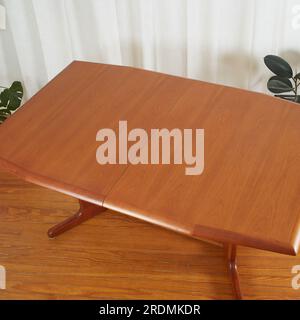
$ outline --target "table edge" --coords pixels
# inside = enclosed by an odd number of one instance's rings
[[[205,240],[217,243],[223,243],[239,245],[272,252],[295,256],[297,255],[299,247],[296,242],[292,241],[293,244],[280,242],[273,239],[267,240],[254,237],[222,229],[212,228],[208,226],[196,225],[192,228],[181,228],[171,224],[152,218],[143,212],[143,210],[136,210],[133,208],[127,209],[120,204],[112,202],[108,195],[104,200],[103,206],[106,208],[150,223],[176,232],[195,239],[201,240]]]
[[[79,187],[72,185],[50,178],[41,175],[30,171],[24,168],[19,165],[0,157],[0,168],[28,182],[62,193],[73,197],[78,199],[102,206],[105,196],[100,194],[95,194],[89,191]]]
[[[267,240],[231,231],[223,229],[211,228],[213,227],[199,225],[195,225],[194,230],[193,228],[192,236],[197,238],[202,236],[211,240],[222,242],[226,242],[231,244],[240,245],[253,248],[289,255],[296,256],[298,252],[298,246],[290,243],[284,243],[273,239]]]

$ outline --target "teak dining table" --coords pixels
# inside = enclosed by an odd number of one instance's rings
[[[79,199],[80,209],[75,215],[51,228],[48,232],[49,237],[53,238],[108,208],[175,231],[197,239],[205,240],[224,246],[226,261],[236,298],[242,298],[236,260],[237,246],[246,246],[291,255],[298,254],[300,239],[300,105],[263,94],[129,67],[74,61],[52,80],[0,126],[0,167],[28,181]],[[101,166],[96,160],[96,151],[99,146],[96,135],[100,128],[117,129],[120,120],[128,120],[128,130],[141,127],[148,132],[151,128],[186,129],[204,128],[205,132],[205,167],[202,175],[185,175],[183,165],[106,164]]]

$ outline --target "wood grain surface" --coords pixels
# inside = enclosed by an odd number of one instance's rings
[[[26,179],[33,182],[144,220],[196,237],[203,237],[211,240],[239,244],[294,255],[298,252],[300,240],[300,204],[299,200],[300,184],[300,110],[299,105],[257,93],[131,68],[80,62],[74,62],[35,96],[27,104],[0,127],[0,139],[6,143],[0,145],[0,165]],[[205,168],[203,174],[198,176],[185,176],[184,165],[98,165],[95,158],[98,143],[94,139],[99,128],[117,128],[119,120],[128,120],[129,128],[143,128],[148,131],[152,128],[205,128]]]
[[[109,210],[53,240],[47,238],[46,233],[49,227],[73,214],[78,208],[78,202],[70,197],[22,181],[9,174],[0,171],[0,264],[7,268],[7,290],[0,290],[0,299],[185,299],[232,299],[233,295],[226,268],[223,249],[163,229]],[[300,299],[300,290],[294,290],[291,286],[292,276],[291,270],[294,265],[300,265],[300,257],[294,257],[248,248],[238,247],[238,262],[241,284],[245,299]]]

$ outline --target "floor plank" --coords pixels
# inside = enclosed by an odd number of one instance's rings
[[[7,269],[7,290],[0,290],[0,299],[219,299],[232,299],[232,294],[221,248],[189,238],[111,211],[106,212],[55,239],[48,239],[46,233],[49,227],[67,217],[77,210],[77,201],[61,194],[24,182],[9,174],[0,171],[0,264]],[[291,270],[294,265],[300,265],[300,257],[292,257],[246,248],[238,248],[238,262],[240,267],[241,285],[246,299],[300,299],[300,290],[294,290],[291,286],[292,276]]]

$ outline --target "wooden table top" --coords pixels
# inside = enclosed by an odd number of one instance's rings
[[[300,239],[300,105],[257,93],[133,68],[75,61],[71,64],[32,98],[0,127],[0,166],[34,183],[116,210],[197,238],[204,238],[220,242],[228,242],[293,255],[298,254]],[[117,129],[120,120],[128,120],[128,128],[143,128],[148,131],[152,128],[205,128],[205,169],[201,175],[189,176],[184,174],[184,165],[99,165],[96,161],[96,151],[99,145],[95,134],[102,128]]]

